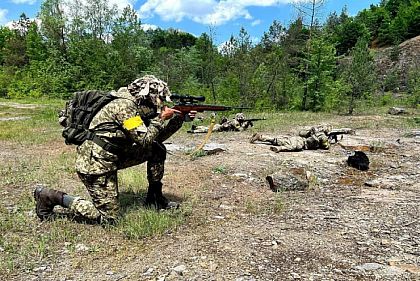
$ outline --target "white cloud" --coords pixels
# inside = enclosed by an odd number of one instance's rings
[[[116,5],[119,11],[121,11],[126,7],[128,6],[133,7],[133,4],[137,1],[135,0],[108,0],[107,3],[108,7],[113,7],[113,5]],[[75,3],[71,1],[65,1],[63,5],[61,5],[61,7],[64,11],[66,15],[70,16],[76,14],[80,14],[80,10],[75,7],[74,6]],[[80,5],[86,6],[88,2],[87,0],[80,0]],[[17,0],[20,1],[25,1],[23,0]]]
[[[8,12],[8,10],[4,9],[0,9],[0,25],[3,24],[5,24],[7,22],[6,15]]]
[[[37,1],[35,0],[11,0],[12,3],[17,4],[27,4],[32,5]]]
[[[254,21],[251,23],[251,26],[255,26],[261,24],[262,21],[258,19]]]
[[[136,2],[136,0],[108,0],[107,3],[111,6],[115,4],[118,8],[120,10],[128,6],[133,7],[134,2]]]
[[[151,30],[155,30],[158,29],[158,26],[151,24],[141,24],[141,28],[145,31]]]
[[[147,18],[156,15],[160,16],[163,20],[168,21],[172,20],[176,21],[180,21],[186,18],[202,24],[221,25],[229,21],[239,18],[243,18],[251,20],[252,16],[246,8],[252,6],[266,7],[293,2],[295,0],[223,0],[219,1],[213,0],[147,0],[140,8],[139,13],[141,18]]]

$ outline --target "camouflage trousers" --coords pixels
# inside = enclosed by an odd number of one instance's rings
[[[263,139],[260,141],[265,141],[269,142],[273,145],[275,145],[276,146],[270,148],[271,150],[275,152],[290,151],[300,151],[306,148],[306,139],[301,137],[282,137],[274,138],[266,137],[262,136]]]
[[[78,173],[79,177],[86,187],[92,200],[91,201],[76,197],[69,209],[77,216],[91,220],[103,222],[110,222],[114,221],[119,217],[120,209],[118,198],[118,186],[117,171],[118,170],[134,166],[147,162],[147,178],[149,183],[160,182],[164,174],[164,166],[167,152],[163,142],[176,132],[182,125],[182,119],[174,119],[170,121],[168,125],[156,138],[156,140],[151,146],[145,147],[136,144],[126,149],[119,155],[116,162],[117,170],[97,175]]]
[[[103,175],[89,175],[78,173],[79,177],[84,184],[88,191],[92,201],[86,200],[77,196],[70,206],[70,209],[75,216],[94,221],[115,221],[119,214],[118,190],[117,171],[113,171]]]
[[[88,191],[92,201],[86,200],[77,196],[69,208],[76,216],[96,221],[105,222],[113,222],[119,217],[120,209],[118,198],[118,187],[117,170],[100,175],[90,175],[79,173],[77,174],[86,187]],[[166,147],[161,143],[155,142],[150,150],[144,151],[142,148],[134,146],[129,152],[121,156],[118,165],[118,169],[122,169],[138,165],[147,161],[147,176],[149,183],[154,182],[160,182],[164,174],[164,164],[166,157]]]

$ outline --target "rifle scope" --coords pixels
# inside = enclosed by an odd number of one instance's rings
[[[183,103],[204,102],[205,101],[205,97],[203,96],[195,96],[187,95],[171,94],[170,98],[172,99],[170,100],[177,100]]]

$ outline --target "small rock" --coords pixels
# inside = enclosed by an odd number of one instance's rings
[[[382,264],[374,263],[366,263],[355,267],[355,269],[365,271],[369,271],[381,269],[384,267]]]
[[[381,183],[381,181],[377,179],[373,179],[375,180],[371,180],[364,183],[366,186],[373,187],[379,187]]]
[[[232,206],[224,205],[223,204],[219,205],[220,210],[221,209],[227,210],[231,210],[234,208]]]
[[[86,251],[90,250],[88,249],[90,248],[85,245],[80,243],[81,244],[77,244],[75,247],[76,252],[81,252]]]
[[[410,136],[415,137],[420,137],[420,130],[414,130],[410,132]]]
[[[292,272],[291,274],[292,278],[297,279],[301,279],[300,275],[296,273]]]
[[[407,114],[407,112],[405,108],[396,107],[392,107],[388,110],[388,114],[394,115]]]
[[[162,275],[157,278],[157,281],[165,281],[165,280],[167,276],[166,274],[164,275]]]
[[[39,266],[41,267],[34,268],[33,271],[36,272],[45,271],[47,268],[47,266]]]
[[[4,248],[0,247],[0,252],[4,252]]]
[[[214,272],[218,267],[218,265],[214,262],[210,262],[209,267],[209,271]]]
[[[148,268],[143,274],[144,275],[151,275],[153,273],[154,269],[153,266],[152,268]]]
[[[234,174],[233,175],[233,176],[241,178],[248,178],[248,175],[244,173],[236,173]]]
[[[179,265],[172,269],[173,271],[180,275],[182,275],[185,270],[186,270],[186,266],[184,265]]]
[[[224,144],[214,143],[207,143],[203,148],[203,149],[207,154],[208,155],[216,154],[220,152],[226,151],[225,145]]]
[[[390,244],[391,242],[387,239],[382,239],[381,241],[381,245],[385,246]]]

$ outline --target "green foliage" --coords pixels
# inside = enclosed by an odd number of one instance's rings
[[[219,174],[227,174],[227,170],[225,166],[221,165],[220,165],[218,166],[217,166],[213,168],[213,172]]]
[[[369,36],[369,31],[365,25],[361,22],[354,20],[350,19],[342,24],[339,28],[337,36],[337,52],[339,55],[346,54],[354,47],[359,39],[360,38]]]
[[[408,75],[408,104],[414,107],[420,108],[420,65],[416,65],[411,68]]]
[[[308,109],[315,111],[319,111],[324,109],[326,97],[331,91],[331,87],[334,86],[333,81],[333,76],[336,60],[335,55],[336,51],[333,45],[329,43],[323,38],[311,40],[311,45],[309,57],[308,80]]]
[[[46,61],[34,61],[26,67],[16,72],[13,79],[7,87],[7,93],[9,97],[17,98],[22,97],[36,97],[47,96],[51,98],[56,97],[63,97],[68,90],[69,76],[69,70],[63,65],[58,62],[48,58]]]
[[[342,110],[344,103],[354,103],[356,99],[373,102],[369,95],[376,90],[371,76],[375,68],[364,68],[372,87],[367,87],[362,79],[362,65],[354,53],[361,38],[368,38],[364,44],[374,47],[398,43],[419,34],[420,26],[420,2],[415,0],[388,0],[362,11],[355,17],[349,16],[345,8],[339,15],[333,11],[323,25],[312,19],[310,25],[305,24],[306,19],[299,17],[286,26],[274,21],[258,43],[252,42],[247,30],[242,27],[220,50],[214,45],[216,33],[212,29],[198,38],[188,33],[172,29],[143,30],[140,20],[131,6],[119,11],[105,0],[81,1],[45,0],[42,4],[39,16],[43,23],[39,27],[23,13],[11,29],[0,26],[0,97],[26,98],[31,97],[66,97],[76,90],[91,89],[110,90],[125,86],[138,77],[145,74],[154,74],[168,83],[172,91],[206,96],[207,102],[234,105],[252,106],[258,109],[291,110],[306,109],[317,111]],[[336,68],[338,58],[334,55],[353,55],[352,61],[360,68],[357,75],[348,68],[343,76]],[[388,73],[380,86],[382,92],[400,90],[401,73]],[[411,77],[407,82],[410,104],[418,104],[418,90],[416,79]],[[399,57],[399,50],[396,46],[391,53],[391,59],[396,62]]]
[[[376,78],[374,66],[373,62],[373,58],[368,48],[368,41],[366,37],[362,37],[357,41],[356,45],[352,50],[350,54],[350,59],[345,66],[343,74],[344,81],[348,83],[351,90],[348,94],[349,99],[348,104],[348,113],[352,114],[354,110],[356,101],[358,99],[365,95],[368,95],[373,88]]]
[[[139,239],[151,236],[161,235],[168,231],[172,230],[183,222],[184,216],[182,210],[176,210],[172,212],[158,212],[153,209],[148,210],[132,209],[134,210],[129,210],[118,224],[118,230],[124,235],[128,238],[133,239]]]

